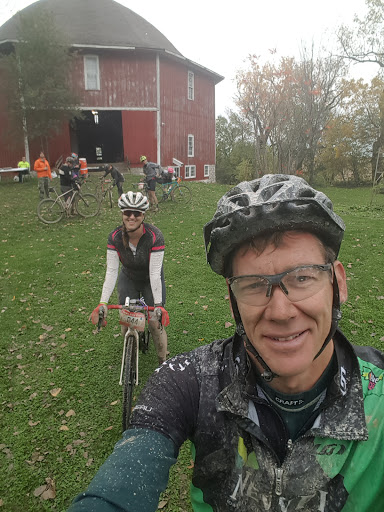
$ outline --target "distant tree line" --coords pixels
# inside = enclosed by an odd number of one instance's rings
[[[327,185],[338,183],[359,185],[370,182],[384,170],[384,80],[379,74],[368,84],[361,80],[347,79],[349,62],[375,62],[378,66],[378,73],[384,66],[384,40],[381,36],[384,30],[384,2],[380,0],[366,0],[368,9],[365,19],[354,18],[353,28],[341,26],[337,35],[339,47],[337,55],[325,52],[316,52],[314,46],[309,48],[303,47],[299,59],[285,57],[277,58],[271,50],[271,60],[263,63],[257,55],[249,56],[247,68],[238,71],[236,78],[237,92],[235,99],[236,108],[217,118],[216,125],[216,177],[218,181],[228,183],[257,178],[267,173],[284,173],[301,175],[310,182]]]

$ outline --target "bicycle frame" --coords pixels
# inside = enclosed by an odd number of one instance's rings
[[[164,194],[166,194],[169,198],[169,194],[170,196],[177,187],[178,189],[180,182],[181,184],[182,179],[183,178],[179,177],[177,179],[170,182],[164,183],[159,183],[160,187],[161,186],[163,193]]]
[[[61,206],[65,212],[67,216],[69,215],[72,205],[74,202],[75,198],[79,193],[79,188],[77,189],[73,189],[73,193],[70,196],[68,191],[63,193],[59,195],[56,190],[55,187],[50,187],[50,190],[54,192],[56,196],[55,202],[58,202]],[[65,198],[65,196],[69,196],[68,198]]]

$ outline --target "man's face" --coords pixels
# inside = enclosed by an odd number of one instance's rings
[[[291,302],[279,286],[273,286],[271,299],[265,306],[253,306],[237,301],[239,311],[245,330],[250,341],[268,365],[280,377],[272,380],[272,385],[281,391],[288,393],[300,392],[311,388],[321,375],[329,362],[333,351],[332,341],[320,356],[314,360],[330,330],[333,292],[331,278],[324,279],[324,287],[314,295],[298,302]],[[233,261],[233,276],[258,274],[265,275],[277,274],[302,265],[325,264],[324,251],[316,237],[308,233],[290,232],[284,235],[281,245],[277,248],[269,244],[260,255],[254,249],[238,250]],[[340,290],[340,298],[343,302],[347,297],[345,272],[341,263],[337,261],[334,266]]]
[[[43,159],[45,158],[45,156],[43,152],[40,153],[40,158]]]

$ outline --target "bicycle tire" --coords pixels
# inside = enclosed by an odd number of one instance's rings
[[[39,219],[43,222],[47,224],[51,224],[59,222],[63,218],[64,210],[62,206],[59,201],[50,198],[46,198],[39,202],[37,209],[37,215]]]
[[[179,204],[187,204],[191,201],[192,195],[191,190],[185,185],[179,185],[179,186],[175,188],[172,192],[171,196],[173,201]]]
[[[155,192],[158,202],[164,202],[168,197],[167,193],[165,192],[162,186],[163,185],[160,185],[156,186]]]
[[[110,207],[111,209],[113,206],[113,201],[112,192],[111,188],[108,192],[108,196]]]
[[[136,338],[132,335],[128,335],[124,360],[123,377],[123,393],[122,416],[122,428],[124,432],[128,427],[131,413],[133,398],[133,393],[135,385],[136,375]]]
[[[87,218],[95,216],[99,213],[100,207],[100,203],[97,197],[94,194],[87,193],[79,195],[75,198],[75,207],[78,214],[83,217]]]

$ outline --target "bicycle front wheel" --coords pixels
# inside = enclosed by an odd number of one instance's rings
[[[123,374],[123,396],[122,419],[122,428],[124,432],[128,428],[131,412],[133,399],[133,395],[136,379],[136,362],[137,352],[136,340],[133,335],[129,335],[127,340],[124,363]]]
[[[44,223],[51,224],[59,222],[62,218],[64,214],[64,210],[63,207],[59,201],[49,198],[41,200],[37,207],[37,214],[39,219]]]
[[[99,213],[100,207],[100,203],[95,195],[88,193],[77,195],[75,207],[78,214],[83,217],[91,217],[95,216]]]
[[[176,188],[175,188],[171,194],[172,199],[176,202],[180,204],[187,204],[191,201],[192,195],[190,189],[185,185],[180,185]]]

